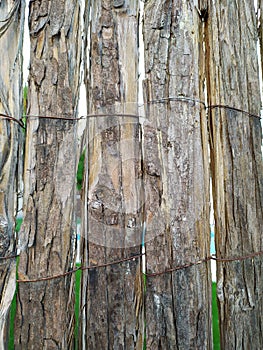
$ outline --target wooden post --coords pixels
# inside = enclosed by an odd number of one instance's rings
[[[16,286],[16,258],[4,260],[5,257],[15,255],[15,237],[14,233],[15,229],[16,201],[16,172],[18,161],[18,146],[23,134],[21,126],[15,120],[19,120],[22,115],[22,43],[24,19],[24,1],[13,1],[9,0],[0,3],[0,50],[1,54],[0,75],[0,183],[0,349],[7,349],[8,343],[8,322],[9,310]],[[4,119],[2,114],[15,118],[13,121]]]
[[[83,245],[84,265],[99,265],[131,257],[140,254],[142,228],[141,179],[140,129],[137,106],[138,53],[137,49],[138,19],[138,1],[98,1],[86,2],[90,9],[90,63],[87,77],[88,103],[89,113],[95,116],[89,118],[86,135],[87,144],[86,173],[86,180],[84,194],[84,230]],[[98,269],[83,271],[82,290],[82,333],[81,337],[82,349],[141,349],[143,340],[140,320],[142,304],[142,291],[140,257],[135,259]],[[131,113],[134,117],[125,115]],[[103,117],[98,115],[104,113]]]
[[[263,173],[261,148],[262,132],[259,118],[237,110],[218,106],[210,109],[211,139],[211,151],[215,223],[216,249],[217,256],[224,258],[243,256],[262,250],[263,237],[262,233],[263,211]],[[241,109],[257,116],[260,112],[260,98],[257,47],[257,25],[253,1],[234,1],[216,2],[210,1],[207,28],[207,72],[209,104],[214,105],[226,105]],[[217,263],[217,291],[220,319],[221,345],[222,349],[261,349],[263,345],[262,329],[263,321],[263,295],[262,256],[239,261]]]
[[[157,273],[206,258],[209,254],[210,245],[209,220],[209,179],[208,175],[209,163],[207,152],[207,126],[204,105],[200,100],[204,97],[203,80],[203,23],[194,1],[149,1],[145,3],[144,20],[145,68],[146,72],[145,91],[148,103],[146,113],[147,121],[144,128],[144,162],[146,217],[147,226],[146,237],[147,270],[146,303],[146,349],[212,349],[211,330],[211,280],[209,263],[204,263],[165,274],[150,276]]]
[[[24,205],[24,220],[19,237],[21,251],[18,277],[20,281],[18,291],[15,347],[21,349],[73,349],[74,313],[74,274],[48,281],[23,283],[29,280],[65,273],[74,267],[74,237],[76,233],[74,223],[74,203],[76,183],[76,163],[77,145],[76,130],[77,124],[74,120],[77,115],[79,80],[80,52],[79,5],[77,1],[68,2],[52,0],[53,1],[30,2],[29,20],[30,34],[30,68],[29,83],[27,127],[24,176],[25,182]],[[58,120],[66,117],[72,120]]]

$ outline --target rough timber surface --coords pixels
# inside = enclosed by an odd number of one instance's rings
[[[263,172],[261,146],[262,138],[261,124],[259,119],[240,112],[228,109],[217,108],[210,111],[211,149],[212,171],[215,218],[216,253],[218,257],[232,257],[245,255],[262,250],[263,244]],[[229,105],[258,115],[260,111],[260,95],[257,50],[257,23],[253,1],[211,1],[210,3],[206,34],[208,86],[209,104],[218,104]],[[262,255],[254,259],[225,263],[217,263],[217,294],[218,300],[222,349],[261,349],[263,345],[262,331],[263,327],[263,296]]]
[[[148,102],[170,97],[181,97],[181,101],[166,101],[147,104],[146,116],[148,123],[144,129],[144,163],[146,216],[147,228],[146,235],[147,273],[153,273],[201,259],[209,255],[209,218],[208,195],[209,191],[206,124],[202,105],[182,99],[189,97],[199,99],[203,97],[203,58],[202,43],[203,25],[193,1],[160,1],[145,1],[144,21],[145,69],[146,69],[145,94]],[[154,277],[147,277],[146,296],[146,349],[211,349],[210,271],[209,264],[203,264],[194,267]]]
[[[76,123],[72,121],[49,119],[42,119],[30,117],[27,121],[24,178],[25,182],[24,205],[24,219],[19,238],[21,252],[18,273],[19,279],[32,279],[63,273],[73,268],[74,256],[73,236],[74,232],[74,194],[76,186]],[[78,97],[80,53],[79,8],[78,2],[51,0],[29,1],[30,56],[30,68],[28,94],[28,115],[76,118]],[[72,339],[74,327],[74,298],[73,294],[74,274],[65,278],[26,284],[20,283],[18,289],[17,310],[15,328],[15,349],[73,349]]]
[[[115,113],[128,113],[137,114],[137,74],[138,47],[137,37],[138,29],[138,1],[116,1],[100,0],[85,3],[90,7],[90,34],[90,55],[87,61],[88,74],[86,79],[90,114],[109,113],[110,116],[89,118],[86,135],[87,147],[86,156],[86,181],[84,193],[84,233],[83,248],[84,264],[95,265],[125,258],[140,252],[142,222],[141,221],[141,177],[140,130],[138,119],[111,115]],[[140,321],[142,297],[140,261],[136,260],[83,273],[82,292],[82,326],[81,345],[83,349],[141,349],[143,340]]]

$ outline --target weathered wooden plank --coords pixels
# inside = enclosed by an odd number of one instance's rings
[[[138,118],[114,116],[114,113],[128,113],[137,114],[137,64],[138,0],[128,2],[103,0],[99,1],[85,2],[90,8],[90,56],[89,75],[87,79],[87,87],[89,99],[89,113],[109,113],[108,117],[94,117],[89,119],[87,130],[86,186],[85,185],[84,223],[85,235],[83,244],[85,265],[96,265],[125,258],[140,252],[142,221],[141,214],[141,181],[140,130]],[[83,273],[82,294],[82,349],[133,349],[142,347],[142,335],[138,329],[138,318],[141,312],[139,307],[137,315],[134,305],[136,272],[140,275],[140,259]]]
[[[211,152],[215,219],[216,249],[218,257],[237,257],[262,250],[263,180],[263,174],[261,144],[262,131],[259,119],[231,109],[215,108],[210,112],[211,134]],[[216,2],[210,1],[207,28],[207,43],[208,91],[210,104],[223,104],[233,106],[255,114],[260,114],[260,98],[258,64],[256,47],[257,41],[257,25],[253,1],[234,1]],[[217,290],[220,320],[221,343],[222,349],[260,349],[263,345],[262,329],[263,321],[262,313],[263,299],[262,257],[241,261],[217,264]]]
[[[22,43],[24,16],[24,1],[0,1],[0,50],[1,54],[0,65],[0,113],[11,116],[19,120],[22,114]],[[16,122],[5,120],[0,117],[0,258],[15,254],[15,239],[14,235],[15,223],[16,197],[16,172],[18,160],[18,145],[22,135],[22,129]],[[16,264],[15,259],[7,260],[0,259],[0,348],[7,349],[8,343],[8,318],[10,305],[15,291],[16,276],[15,275]]]
[[[76,160],[77,149],[76,122],[52,119],[42,119],[30,117],[27,122],[24,177],[25,181],[24,206],[24,220],[19,238],[21,252],[18,276],[22,279],[38,278],[63,273],[74,267],[74,202],[76,183]],[[30,37],[30,64],[28,106],[28,114],[33,115],[76,118],[78,101],[80,53],[79,6],[78,2],[47,0],[39,2],[31,1],[29,15]],[[48,281],[24,284],[20,282],[18,290],[18,308],[16,318],[16,333],[15,346],[19,349],[73,349],[72,343],[74,320],[73,276]]]
[[[202,36],[203,26],[194,1],[146,1],[144,12],[144,34],[146,79],[145,84],[145,93],[149,102],[146,113],[148,123],[144,129],[144,163],[147,230],[146,235],[147,273],[154,273],[199,260],[209,255],[209,188],[206,123],[203,104],[190,100],[203,98],[203,67]],[[203,264],[167,274],[147,278],[146,309],[146,335],[147,349],[211,349],[210,269],[208,264]],[[180,98],[168,100],[169,97]]]

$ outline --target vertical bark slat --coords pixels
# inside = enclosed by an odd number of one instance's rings
[[[0,63],[0,113],[11,116],[19,120],[22,115],[22,42],[24,18],[24,1],[13,1],[9,0],[0,2],[0,50],[1,54]],[[22,138],[22,129],[16,122],[7,120],[0,118],[0,256],[1,258],[15,254],[15,245],[14,240],[16,200],[16,173],[18,158],[18,146],[19,142]],[[10,260],[0,260],[0,349],[7,349],[8,337],[8,329],[7,325],[8,319],[9,309],[16,287],[16,263],[14,258]]]
[[[74,260],[74,204],[76,181],[76,123],[73,119],[77,116],[79,81],[80,47],[79,14],[79,6],[78,2],[56,0],[46,1],[39,2],[31,1],[29,5],[30,49],[30,64],[28,106],[28,114],[39,116],[70,117],[72,121],[52,119],[28,118],[27,123],[24,178],[25,182],[24,205],[24,219],[19,238],[21,252],[18,276],[20,280],[32,279],[63,273],[73,268]],[[31,283],[20,283],[18,290],[15,343],[17,349],[71,349],[74,325],[74,275],[49,281]]]
[[[96,265],[125,258],[140,253],[141,235],[141,211],[140,130],[138,118],[110,116],[104,117],[95,117],[89,118],[86,136],[87,140],[86,179],[84,198],[84,227],[85,231],[83,243],[84,255],[84,265]],[[94,1],[85,3],[90,7],[90,64],[87,82],[89,113],[128,113],[137,114],[137,36],[137,24],[138,0],[126,2],[122,1]],[[143,340],[138,321],[141,310],[142,296],[139,282],[137,297],[139,296],[137,313],[134,305],[136,281],[140,279],[140,260],[131,261],[91,271],[83,271],[82,290],[82,349],[130,349],[141,348]]]
[[[198,99],[203,98],[203,72],[202,23],[193,1],[146,1],[144,12],[144,34],[146,79],[145,84],[145,93],[149,103],[146,110],[147,122],[144,128],[144,163],[147,229],[146,236],[147,274],[158,272],[201,259],[209,255],[209,188],[206,119],[202,103],[187,100],[188,97]],[[146,298],[146,335],[147,349],[211,349],[211,283],[209,262],[186,269],[158,276],[147,277]],[[179,100],[159,101],[169,97],[179,97]]]
[[[212,172],[215,218],[216,251],[218,257],[237,257],[262,250],[263,246],[263,174],[261,144],[262,133],[259,119],[231,109],[215,108],[210,111]],[[210,104],[221,104],[233,106],[255,114],[260,114],[260,96],[257,51],[257,25],[253,1],[232,1],[216,2],[210,1],[209,14],[207,26],[208,70],[208,91]],[[220,320],[221,345],[223,349],[261,349],[263,345],[262,331],[263,327],[263,278],[262,273],[263,263],[262,256],[253,259],[217,264],[217,292]]]

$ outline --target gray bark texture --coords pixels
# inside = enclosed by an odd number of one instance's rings
[[[30,64],[28,106],[27,114],[31,115],[27,120],[24,179],[25,183],[24,204],[24,219],[19,238],[19,246],[21,251],[18,272],[19,284],[17,300],[17,310],[15,326],[15,349],[73,349],[74,311],[74,274],[48,281],[24,283],[28,280],[60,274],[68,271],[74,267],[74,203],[76,183],[77,123],[73,121],[77,115],[79,81],[80,49],[79,6],[78,1],[44,0],[42,1],[30,1],[29,8],[30,48]],[[57,119],[45,119],[32,116],[54,117]],[[58,117],[66,117],[73,120],[59,120]]]
[[[138,117],[116,116],[116,114],[137,114],[138,44],[137,38],[138,28],[138,1],[123,1],[95,0],[85,4],[90,10],[90,51],[88,60],[87,85],[89,114],[106,113],[104,117],[95,116],[88,119],[86,138],[87,142],[86,153],[86,176],[84,194],[84,218],[83,257],[84,265],[98,265],[127,258],[140,253],[142,223],[141,190],[141,139]],[[83,271],[81,316],[82,320],[82,330],[81,339],[82,349],[141,349],[143,340],[141,317],[142,313],[142,287],[140,258],[99,269]],[[89,24],[87,20],[86,25],[87,33]]]
[[[207,125],[203,104],[190,99],[203,99],[204,89],[203,24],[193,1],[158,1],[145,1],[144,18],[145,70],[146,74],[144,89],[147,102],[146,117],[147,122],[144,128],[144,164],[146,216],[147,229],[146,234],[147,274],[159,272],[203,259],[209,255],[210,246],[209,221],[209,176]],[[209,263],[202,264],[165,274],[147,277],[146,296],[146,349],[212,349],[211,330],[211,284]]]
[[[262,250],[263,244],[263,173],[261,148],[262,136],[261,124],[259,119],[242,112],[224,108],[215,108],[210,110],[211,142],[211,152],[215,221],[216,249],[218,257],[236,257],[253,253]],[[218,104],[229,105],[258,115],[260,111],[260,95],[257,50],[257,23],[253,1],[243,1],[210,1],[208,20],[206,24],[207,72],[209,103],[213,105]],[[262,256],[242,261],[226,262],[217,264],[217,291],[220,319],[221,345],[222,349],[263,349],[263,295]]]
[[[15,254],[15,234],[16,186],[16,173],[18,158],[18,147],[22,134],[22,130],[20,125],[14,121],[5,120],[0,117],[0,225],[0,349],[7,349],[8,337],[8,329],[7,325],[10,305],[15,291],[16,281],[16,259],[6,260],[3,258]],[[0,113],[10,116],[19,120],[22,115],[22,41],[24,18],[24,1],[17,1],[6,0],[0,2],[0,106]]]

